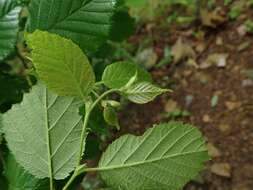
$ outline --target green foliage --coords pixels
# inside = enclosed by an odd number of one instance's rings
[[[91,52],[93,52],[109,38],[115,12],[119,3],[119,0],[111,0],[107,1],[101,0],[65,0],[59,1],[51,0],[47,1],[41,0],[37,0],[35,1],[31,1],[29,8],[30,15],[27,28],[29,32],[33,32],[37,29],[44,30],[61,35],[67,38],[70,38],[84,50]]]
[[[17,6],[14,0],[1,0],[0,3],[0,42],[1,40],[0,47],[0,60],[4,58],[14,49],[17,38],[17,33],[19,29],[19,15],[21,8],[22,7]]]
[[[138,104],[144,104],[154,100],[154,98],[163,93],[168,92],[168,90],[166,89],[162,89],[158,87],[146,82],[141,82],[143,83],[138,83],[126,89],[122,90],[123,95],[125,96],[131,101]]]
[[[3,121],[5,137],[8,143],[8,146],[14,155],[19,164],[36,177],[41,178],[52,177],[56,179],[63,179],[68,176],[71,171],[75,168],[77,162],[80,139],[80,132],[82,128],[82,117],[78,114],[80,102],[75,100],[74,98],[60,97],[46,89],[44,85],[38,83],[29,94],[25,94],[23,102],[19,105],[16,105],[3,116]]]
[[[2,114],[0,112],[0,144],[1,146],[2,139],[3,129],[2,118]]]
[[[168,10],[168,6],[180,6],[192,11],[193,12],[195,12],[197,7],[197,0],[126,0],[126,4],[130,7],[130,11],[133,16],[137,18],[137,20],[152,20],[156,18],[164,13]],[[186,21],[195,20],[195,17],[182,17],[179,19]]]
[[[136,82],[142,82],[146,81],[148,82],[152,81],[150,74],[142,68],[135,64],[130,62],[118,62],[108,66],[105,70],[102,77],[102,81],[108,88],[112,88],[119,89],[127,84],[129,81],[136,73],[137,71],[137,78],[138,78]]]
[[[240,16],[242,11],[242,7],[239,5],[235,4],[234,7],[233,5],[228,14],[228,15],[231,20],[235,20]]]
[[[172,56],[171,48],[167,47],[165,47],[164,52],[164,57],[157,65],[157,67],[162,67],[172,63],[173,59],[173,54]]]
[[[42,180],[36,178],[24,170],[16,161],[13,155],[9,154],[7,158],[6,163],[5,171],[4,173],[8,182],[8,190],[47,190],[49,184],[47,179]]]
[[[245,22],[245,24],[247,32],[253,34],[253,21],[249,19]]]
[[[216,107],[219,101],[219,96],[215,95],[214,95],[211,100],[211,107],[214,107],[212,108]]]
[[[105,122],[120,129],[116,110],[122,104],[109,96],[113,93],[121,95],[135,103],[142,104],[149,102],[159,95],[168,91],[153,84],[150,74],[138,65],[130,62],[116,62],[106,67],[100,80],[96,81],[94,72],[89,60],[83,52],[89,53],[90,60],[94,60],[94,54],[105,41],[110,40],[119,41],[130,35],[133,29],[134,20],[130,18],[122,0],[35,0],[31,1],[23,0],[18,3],[29,5],[29,9],[26,38],[31,55],[26,57],[32,62],[32,66],[24,60],[24,72],[22,76],[24,87],[16,81],[16,77],[2,71],[0,73],[0,105],[8,103],[19,103],[22,99],[22,93],[28,90],[32,83],[26,72],[32,67],[38,80],[37,84],[33,86],[30,92],[25,94],[21,103],[15,105],[7,112],[0,116],[0,136],[3,132],[9,150],[13,155],[9,155],[4,170],[5,177],[9,183],[9,190],[17,189],[22,190],[74,190],[78,180],[78,176],[88,171],[98,171],[110,188],[129,190],[160,189],[173,190],[182,188],[185,183],[196,176],[203,167],[203,162],[208,159],[203,139],[199,131],[191,126],[178,123],[161,124],[150,129],[141,137],[129,135],[120,138],[110,145],[100,161],[98,168],[88,168],[82,163],[83,154],[86,159],[91,158],[100,148],[98,135],[103,141],[108,134]],[[0,40],[6,42],[0,44],[0,59],[5,58],[14,46],[18,32],[18,14],[20,10],[15,1],[5,0],[0,2],[0,27],[4,29],[0,31]],[[166,1],[166,3],[185,5],[191,2],[187,0],[180,1]],[[171,56],[170,50],[165,53],[166,63],[170,62]],[[86,140],[89,148],[85,151]],[[104,109],[100,108],[100,102]],[[88,136],[90,131],[93,135]]]
[[[232,3],[232,0],[224,0],[224,5],[227,6]]]
[[[90,66],[88,58],[85,56],[80,48],[70,40],[68,40],[57,35],[46,32],[36,30],[33,34],[27,36],[29,46],[32,48],[32,59],[38,73],[41,79],[54,91],[58,94],[64,96],[74,96],[79,97],[83,99],[90,93],[94,85],[95,81],[95,76],[91,66]]]
[[[123,136],[111,144],[101,158],[98,169],[102,177],[110,187],[126,190],[141,190],[150,189],[173,190],[180,190],[186,182],[196,177],[199,171],[203,169],[203,164],[209,157],[206,149],[204,145],[205,143],[203,138],[197,129],[189,125],[184,125],[180,123],[170,123],[168,124],[162,124],[149,129],[142,137],[137,137],[130,135]]]
[[[118,41],[118,42],[123,40],[130,36],[130,35],[134,33],[134,28],[135,30],[134,24],[135,26],[135,21],[129,14],[128,9],[124,7],[120,7],[116,12],[115,10],[115,14],[113,18],[114,23],[112,26],[110,38],[113,41]]]

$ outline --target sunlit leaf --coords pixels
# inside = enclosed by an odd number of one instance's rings
[[[92,89],[95,82],[95,76],[91,66],[88,59],[84,54],[80,48],[70,40],[66,39],[55,34],[51,34],[47,32],[43,32],[38,30],[32,34],[29,34],[27,38],[29,46],[32,48],[32,59],[40,78],[46,83],[48,87],[54,91],[59,95],[66,96],[72,96],[79,97],[83,99],[89,94]]]
[[[129,81],[136,73],[137,71],[137,76],[138,78],[136,82],[141,82],[145,81],[149,82],[152,80],[150,75],[147,71],[135,64],[130,62],[117,62],[115,63],[110,65],[106,67],[102,77],[102,81],[107,87],[112,88],[118,89],[126,85]]]
[[[142,136],[138,137],[131,135],[127,135],[120,138],[111,144],[101,158],[98,169],[102,177],[109,187],[125,190],[145,190],[149,189],[170,190],[179,190],[190,180],[195,178],[199,171],[203,170],[203,165],[209,158],[205,145],[204,139],[198,129],[191,126],[180,123],[170,123],[168,124],[161,124],[150,129]]]
[[[122,91],[123,95],[131,101],[138,104],[144,104],[149,102],[153,100],[159,95],[163,93],[168,92],[168,90],[160,88],[152,84],[145,82],[141,82],[143,83],[138,83],[133,85],[126,89]]]

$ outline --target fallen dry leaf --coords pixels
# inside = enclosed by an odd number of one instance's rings
[[[245,25],[243,24],[238,27],[236,28],[238,29],[236,29],[240,37],[242,37],[246,35],[247,33],[247,29]]]
[[[208,143],[207,145],[207,149],[210,156],[213,157],[220,157],[221,155],[221,154],[220,150],[215,147],[212,143]]]
[[[204,8],[200,10],[200,19],[203,25],[206,26],[210,27],[215,28],[219,25],[225,22],[226,20],[226,18],[220,15],[218,9],[212,10],[214,11],[210,11]]]
[[[241,106],[241,102],[238,102],[226,101],[225,104],[227,108],[227,109],[231,111],[240,107]]]
[[[224,177],[229,177],[227,178],[231,177],[231,166],[227,163],[215,163],[217,164],[213,164],[211,167],[211,172],[217,175]]]
[[[205,114],[207,115],[204,115],[202,119],[204,121],[202,122],[208,123],[212,121],[209,115]]]
[[[222,124],[218,126],[219,130],[222,132],[226,133],[230,131],[230,125],[226,124]]]
[[[177,63],[185,59],[190,58],[194,59],[196,58],[196,54],[192,47],[188,44],[183,42],[181,38],[180,37],[172,48],[171,52],[173,56],[174,63]]]
[[[175,101],[171,99],[167,102],[166,101],[165,108],[164,107],[165,111],[169,113],[169,112],[173,112],[176,108],[177,110],[178,105],[179,104]]]
[[[157,62],[158,60],[158,56],[153,49],[154,48],[147,48],[142,51],[136,56],[137,62],[143,65],[147,68],[149,69],[153,67]]]
[[[210,67],[214,65],[216,65],[218,67],[226,67],[227,63],[227,59],[229,56],[229,54],[223,53],[213,53],[215,54],[210,54],[207,58],[200,66],[201,69],[205,69]]]

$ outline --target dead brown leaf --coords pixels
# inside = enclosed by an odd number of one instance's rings
[[[206,26],[210,27],[215,28],[219,25],[225,22],[226,20],[226,18],[219,14],[219,13],[218,9],[212,10],[214,11],[209,11],[208,9],[202,8],[200,11],[200,19],[203,25]]]
[[[172,48],[172,54],[174,58],[174,63],[178,63],[183,60],[189,58],[195,59],[196,58],[196,54],[192,47],[188,44],[183,42],[184,41],[180,38],[179,38]]]

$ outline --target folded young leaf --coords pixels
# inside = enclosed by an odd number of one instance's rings
[[[133,85],[122,91],[123,95],[131,101],[138,104],[144,104],[154,100],[157,96],[168,91],[167,89],[162,89],[152,84],[145,82],[141,82],[143,83],[138,83]]]
[[[57,179],[63,179],[68,176],[70,172],[74,169],[78,161],[81,138],[80,132],[82,129],[82,118],[79,114],[79,107],[82,103],[73,98],[65,97],[60,97],[49,91],[47,89],[43,84],[40,83],[33,87],[30,93],[24,95],[23,103],[12,106],[12,109],[3,115],[3,131],[9,148],[14,155],[18,163],[26,170],[33,175],[39,178],[51,177]]]
[[[137,137],[130,135],[123,136],[111,144],[103,155],[100,161],[98,170],[108,186],[116,189],[129,190],[145,190],[149,189],[156,190],[179,190],[190,180],[195,178],[199,171],[203,170],[203,165],[209,158],[205,145],[204,139],[198,129],[192,126],[179,123],[173,122],[166,124],[161,124],[150,129],[141,137]]]
[[[142,82],[146,81],[147,82],[151,82],[152,80],[150,74],[144,69],[140,67],[136,64],[129,62],[116,62],[106,67],[102,77],[102,82],[109,88],[119,89],[120,88],[126,85],[133,76],[137,73],[138,78],[136,82]]]
[[[37,0],[35,1],[31,1],[29,8],[30,15],[27,28],[29,32],[33,32],[37,29],[44,30],[58,34],[73,40],[77,44],[84,50],[91,52],[97,51],[98,47],[101,45],[109,38],[111,29],[113,22],[113,17],[115,13],[119,0],[52,0]]]
[[[49,183],[48,179],[38,179],[33,176],[23,169],[15,160],[13,155],[9,154],[7,158],[6,163],[4,174],[8,181],[8,190],[48,190],[49,184]]]
[[[55,34],[51,34],[47,32],[36,30],[33,34],[29,34],[27,37],[28,44],[32,49],[32,59],[40,78],[45,81],[49,88],[56,92],[58,95],[65,96],[71,96],[78,97],[84,99],[91,91],[95,82],[95,75],[87,57],[84,54],[80,48],[70,40],[66,39]]]
[[[19,29],[19,15],[21,8],[21,7],[14,5],[14,1],[6,0],[1,0],[0,3],[0,42],[1,40],[0,47],[0,59],[2,59],[6,57],[13,49],[14,51],[15,43],[17,38],[17,34]]]
[[[107,123],[108,124],[115,127],[119,130],[120,128],[119,122],[116,111],[115,112],[115,108],[111,107],[113,106],[108,105],[106,106],[105,106],[103,114],[104,116],[104,118]]]

